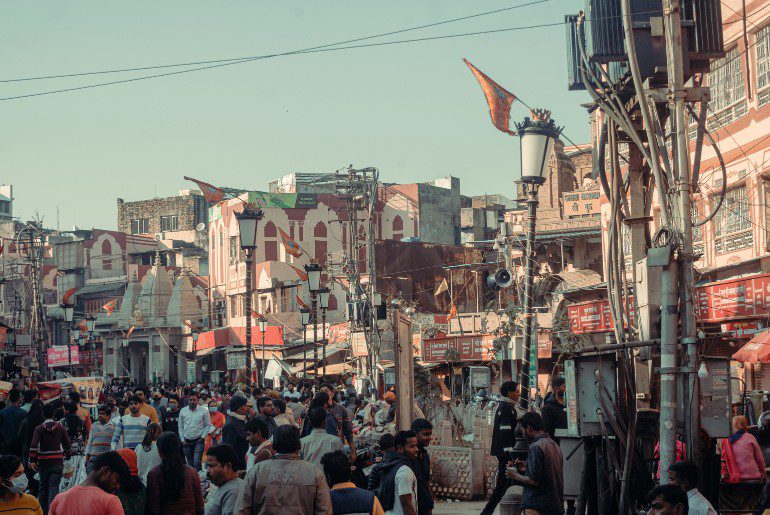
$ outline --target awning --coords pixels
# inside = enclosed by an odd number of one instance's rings
[[[202,357],[210,354],[216,351],[217,349],[213,347],[204,349],[200,350],[197,350],[196,355],[198,357]]]
[[[80,287],[75,294],[79,297],[83,295],[95,293],[113,291],[123,287],[127,284],[124,280],[120,282],[116,282],[101,284],[97,284],[87,285]]]
[[[340,363],[338,364],[332,364],[326,366],[326,375],[338,375],[357,370],[349,363]],[[308,368],[305,375],[314,375],[315,367],[314,363],[313,366]],[[302,372],[302,367],[292,367],[292,373]],[[319,371],[319,375],[323,374],[323,368],[320,364],[318,368]]]
[[[245,337],[246,327],[224,327],[201,333],[198,338],[197,345],[197,349],[201,350],[211,348],[216,348],[234,346],[245,346],[246,339]],[[270,348],[285,345],[282,327],[278,326],[267,326],[265,334],[265,345]],[[257,346],[262,346],[262,333],[257,325],[252,328],[252,345]]]
[[[754,337],[732,356],[733,360],[746,363],[770,363],[770,329],[759,333]]]

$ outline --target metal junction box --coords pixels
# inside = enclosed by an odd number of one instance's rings
[[[609,423],[606,418],[602,419],[604,411],[603,404],[608,410],[612,407],[617,397],[617,365],[614,353],[607,353],[579,357],[565,361],[566,396],[568,424],[567,433],[571,436],[603,436],[601,419],[605,428],[609,428]]]

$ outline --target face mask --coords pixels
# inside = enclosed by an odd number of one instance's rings
[[[23,493],[27,490],[28,484],[28,479],[26,474],[22,473],[21,475],[11,480],[13,487],[12,492],[15,488],[17,494]]]
[[[210,412],[213,413],[217,412],[217,407],[215,406],[210,406],[209,409]]]
[[[171,403],[170,402],[169,407],[172,410],[176,410],[178,406],[179,405],[175,403]]]

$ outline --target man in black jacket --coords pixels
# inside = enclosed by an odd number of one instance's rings
[[[518,382],[509,381],[501,384],[501,401],[495,413],[490,454],[498,458],[498,469],[496,485],[490,498],[480,515],[491,515],[502,498],[512,483],[506,476],[506,468],[511,460],[515,442],[515,430],[517,422],[517,415],[515,405],[519,398]]]
[[[433,425],[426,419],[422,418],[416,418],[411,425],[411,430],[415,432],[417,436],[417,440],[418,450],[416,459],[412,460],[411,466],[417,478],[418,498],[418,515],[431,515],[434,507],[434,502],[430,486],[431,473],[430,472],[430,457],[426,448],[431,442]]]
[[[558,443],[560,441],[555,436],[555,430],[561,428],[567,428],[567,415],[564,402],[566,387],[565,378],[557,376],[552,379],[552,392],[546,400],[541,411],[541,416],[543,421],[544,429],[554,441]]]
[[[246,421],[246,411],[247,399],[243,396],[234,396],[231,400],[225,423],[222,429],[222,443],[230,445],[235,449],[237,458],[236,469],[241,472],[246,470],[246,453],[249,447],[245,429]]]

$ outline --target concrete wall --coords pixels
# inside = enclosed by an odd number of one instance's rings
[[[202,196],[194,194],[187,195],[153,199],[131,202],[126,202],[120,197],[117,201],[118,212],[117,219],[118,231],[131,234],[131,219],[149,219],[149,229],[147,234],[153,234],[161,232],[161,216],[178,215],[178,231],[184,231],[195,230],[197,223],[207,223],[207,208],[205,200]]]
[[[420,216],[418,232],[421,242],[436,243],[452,245],[460,243],[460,182],[458,178],[452,177],[435,180],[433,184],[425,183],[419,184],[418,193]]]

